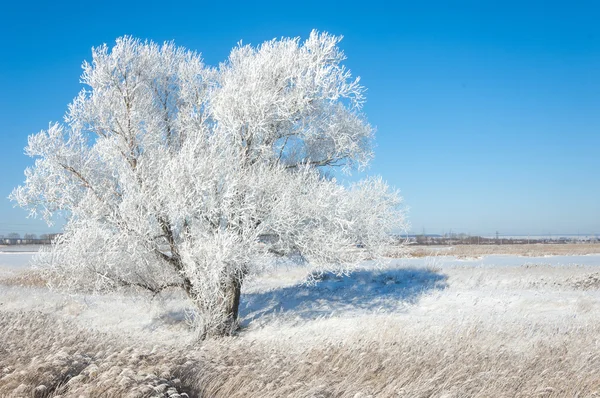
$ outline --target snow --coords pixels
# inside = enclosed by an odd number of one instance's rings
[[[595,240],[598,238],[598,234],[565,234],[555,233],[551,234],[531,235],[499,235],[498,237],[501,239],[520,239],[525,240],[529,239],[533,241],[534,240],[553,240],[557,241],[561,239],[584,241]],[[496,234],[482,236],[485,238],[490,239],[496,239]]]
[[[38,251],[43,246],[37,245],[0,245],[0,253],[34,253]]]
[[[240,309],[240,317],[245,333],[260,338],[266,338],[273,333],[301,333],[296,338],[312,339],[316,331],[331,338],[336,335],[361,332],[368,325],[408,323],[433,331],[452,325],[496,325],[500,328],[524,328],[532,333],[541,325],[560,328],[579,323],[586,325],[600,321],[600,255],[578,256],[526,257],[512,256],[485,256],[479,259],[460,259],[442,256],[390,260],[376,267],[367,262],[354,272],[344,276],[325,273],[314,283],[304,283],[311,270],[301,267],[284,268],[248,281],[244,287]],[[188,303],[184,295],[176,291],[168,292],[157,298],[138,294],[66,295],[40,287],[22,287],[0,282],[0,310],[5,311],[36,310],[71,319],[90,329],[138,337],[165,344],[181,344],[183,340],[193,341],[195,335],[186,322]],[[0,253],[0,271],[17,273],[28,269],[32,253],[5,253]]]
[[[28,268],[32,257],[34,253],[23,252],[25,253],[4,253],[0,252],[0,266],[3,268],[15,269],[19,269]]]
[[[17,272],[29,269],[32,258],[35,253],[28,248],[27,247],[28,251],[23,251],[21,252],[14,250],[14,247],[10,248],[13,250],[7,250],[3,246],[0,250],[0,277],[5,277],[13,274]]]
[[[444,289],[446,285],[446,277],[422,267],[379,270],[361,269],[343,277],[328,273],[321,276],[315,284],[305,284],[299,279],[296,284],[273,289],[272,287],[267,288],[259,283],[246,289],[240,310],[244,326],[255,320],[263,322],[273,316],[280,317],[311,319],[326,316],[354,316],[366,312],[373,313],[395,311],[406,311],[409,305],[414,304],[421,295],[429,291]]]
[[[439,256],[423,258],[410,258],[393,260],[392,264],[403,266],[421,266],[425,260],[432,266],[445,268],[468,267],[516,267],[528,265],[566,266],[573,265],[591,266],[600,265],[600,254],[593,255],[559,256],[526,257],[511,255],[486,255],[479,258],[459,258],[452,256]]]

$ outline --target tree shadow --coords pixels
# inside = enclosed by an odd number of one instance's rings
[[[357,271],[345,276],[340,276],[330,273],[326,273],[320,276],[316,284],[301,284],[259,293],[243,294],[240,306],[240,318],[242,325],[246,325],[256,319],[261,318],[267,319],[274,316],[288,318],[312,319],[325,316],[370,312],[392,312],[406,309],[408,305],[415,304],[422,295],[430,291],[446,289],[448,276],[428,269],[418,268],[403,268],[391,270],[365,270]]]

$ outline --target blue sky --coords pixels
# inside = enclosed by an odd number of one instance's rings
[[[49,122],[61,120],[68,104],[82,87],[79,83],[81,61],[90,59],[92,46],[108,43],[125,34],[160,42],[168,40],[202,53],[206,63],[214,65],[224,60],[237,41],[254,44],[285,35],[307,37],[312,28],[345,36],[341,45],[348,58],[346,64],[368,89],[365,113],[377,130],[376,157],[367,173],[381,175],[405,197],[413,232],[441,233],[451,231],[484,234],[600,233],[600,23],[600,6],[591,1],[443,1],[383,2],[378,0],[359,2],[178,2],[43,2],[3,3],[0,13],[0,168],[0,234],[51,231],[41,221],[26,219],[27,213],[6,200],[10,191],[24,180],[23,169],[33,161],[22,154],[29,135],[47,127]]]

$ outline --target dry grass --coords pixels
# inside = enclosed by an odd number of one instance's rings
[[[503,397],[532,396],[589,396],[600,391],[600,356],[589,351],[589,345],[597,342],[591,329],[583,332],[569,331],[567,336],[550,336],[550,342],[535,341],[523,351],[521,344],[514,340],[502,345],[487,345],[486,341],[501,341],[488,330],[482,331],[473,326],[465,329],[446,329],[442,335],[403,333],[393,327],[362,339],[356,336],[340,344],[330,341],[299,352],[281,347],[268,350],[244,347],[236,344],[234,349],[220,354],[218,363],[199,380],[208,396],[249,397],[391,397],[395,396],[412,397],[464,397],[468,396]],[[214,378],[215,373],[226,376]]]
[[[163,396],[169,388],[184,389],[173,374],[177,366],[184,364],[186,359],[165,349],[153,351],[152,348],[130,342],[128,344],[112,336],[83,330],[68,322],[40,313],[17,313],[5,312],[0,314],[0,335],[4,337],[0,342],[0,396],[27,396],[44,397],[51,396],[76,397]]]
[[[458,323],[437,329],[421,330],[413,325],[389,324],[373,318],[372,334],[350,333],[344,340],[314,335],[310,340],[288,341],[294,334],[247,333],[234,338],[205,342],[200,346],[175,349],[164,346],[151,346],[77,328],[67,322],[36,313],[1,313],[0,318],[0,396],[122,397],[176,396],[221,397],[456,397],[556,397],[597,396],[600,392],[600,361],[599,346],[600,326],[549,328],[537,324],[523,325],[516,329],[497,328],[490,324],[477,322]]]
[[[408,255],[412,257],[425,257],[435,255],[443,255],[454,256],[460,258],[474,258],[486,255],[512,255],[538,257],[554,255],[577,255],[600,254],[600,244],[523,244],[521,245],[467,245],[443,246],[414,246]]]
[[[9,286],[32,287],[43,287],[47,286],[48,281],[39,271],[30,270],[22,272],[4,278],[0,278],[0,284]]]

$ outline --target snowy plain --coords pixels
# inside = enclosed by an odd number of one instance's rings
[[[270,324],[297,326],[310,321],[328,319],[355,318],[382,315],[408,322],[416,320],[438,323],[440,318],[512,316],[540,319],[550,323],[560,319],[600,317],[600,255],[530,257],[494,255],[468,259],[444,256],[384,260],[378,264],[366,263],[348,275],[323,274],[313,283],[305,283],[311,270],[301,267],[284,268],[248,281],[244,287],[240,311],[241,325],[248,330],[256,330]],[[39,286],[21,286],[11,283],[3,285],[0,280],[0,301],[2,310],[21,311],[35,310],[67,317],[87,328],[134,335],[159,342],[180,343],[182,334],[192,341],[194,335],[188,326],[188,302],[180,292],[172,291],[153,298],[138,293],[92,294],[64,294]],[[20,252],[14,249],[0,251],[0,277],[9,278],[29,271],[35,248],[21,248]]]
[[[261,366],[284,360],[309,370],[306,359],[314,351],[344,349],[381,358],[381,374],[391,373],[387,379],[370,378],[366,373],[344,388],[318,385],[314,375],[295,390],[286,390],[291,382],[280,371],[275,381],[250,388],[232,376],[218,382],[212,393],[218,396],[319,396],[312,387],[336,392],[332,396],[489,396],[573,396],[574,392],[588,397],[600,389],[600,365],[598,332],[600,323],[600,254],[524,257],[514,255],[492,255],[466,259],[440,255],[415,258],[388,259],[378,264],[366,263],[348,275],[325,274],[314,278],[316,283],[304,283],[311,270],[302,267],[284,268],[248,281],[244,287],[240,309],[242,329],[239,335],[226,343],[227,347],[251,347],[265,353],[259,355]],[[0,257],[0,314],[35,313],[73,324],[84,331],[104,333],[140,346],[176,348],[197,346],[196,335],[189,325],[188,302],[179,291],[169,291],[156,298],[137,293],[65,295],[42,286],[24,284],[33,252],[1,252]],[[359,367],[347,372],[322,369],[323,376],[349,384],[353,373],[370,366],[358,360]],[[220,373],[231,371],[244,377],[259,377],[253,373],[235,371],[243,362],[223,360],[219,352]],[[431,373],[425,380],[400,370],[435,362],[439,364],[420,371],[424,375]],[[204,354],[224,345],[204,342],[201,346]],[[476,370],[458,371],[460,363],[470,363]],[[483,387],[481,383],[491,378],[497,381]],[[515,385],[514,377],[526,378]],[[394,357],[398,365],[389,364]]]

